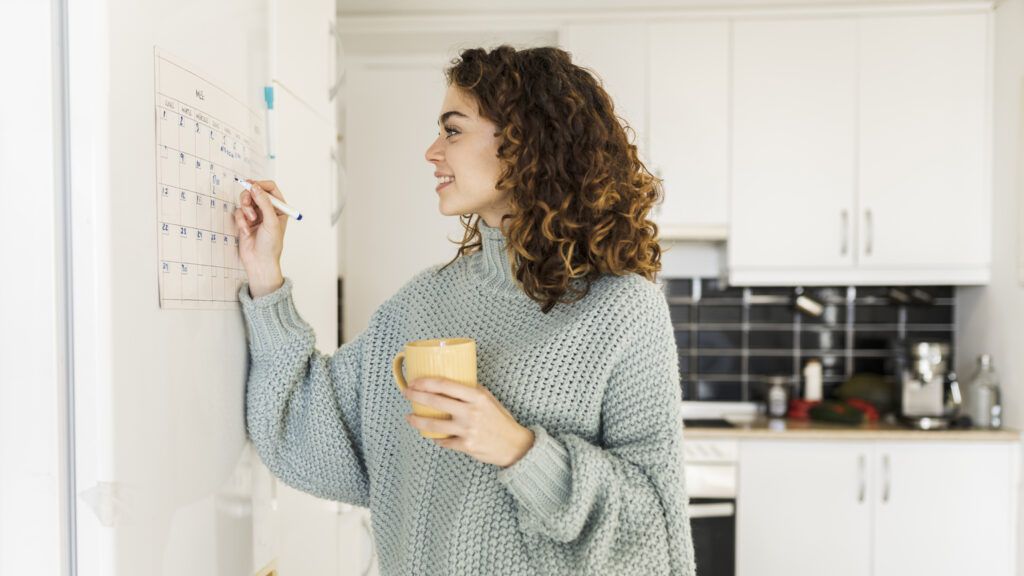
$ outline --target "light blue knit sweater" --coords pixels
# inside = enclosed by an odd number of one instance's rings
[[[502,232],[480,221],[483,249],[439,272],[440,264],[422,271],[375,311],[366,330],[328,357],[314,350],[314,333],[293,307],[290,278],[278,291],[252,300],[245,284],[239,291],[248,330],[250,361],[246,399],[248,432],[263,462],[286,484],[320,497],[370,508],[382,576],[583,575],[695,575],[695,567],[683,470],[678,357],[667,303],[657,285],[637,275],[602,277],[581,302],[557,305],[547,314],[521,290],[512,273]],[[393,380],[390,361],[407,341],[440,337],[471,337],[478,342],[478,379],[522,425],[535,432],[535,444],[519,461],[504,469],[424,439],[402,416],[412,410]]]

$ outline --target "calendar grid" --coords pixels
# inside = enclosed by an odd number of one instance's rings
[[[196,133],[203,132],[197,127],[204,126],[211,132],[208,140],[216,140],[216,134],[221,134],[235,138],[230,131],[225,130],[221,130],[218,124],[195,119],[189,120],[197,126]],[[173,107],[158,104],[157,107],[161,112],[161,120],[166,119],[166,113],[169,112],[179,117],[179,122],[183,122],[185,117],[189,114],[175,110]],[[193,153],[180,148],[174,148],[174,151],[183,152],[209,162],[213,160],[208,154],[201,157]],[[170,100],[175,100],[167,95],[157,93],[158,97],[163,98],[165,104]],[[223,165],[213,162],[213,164],[229,170],[231,168],[227,165]],[[251,145],[252,141],[243,137],[247,145]],[[183,127],[180,123],[178,127]],[[204,115],[205,119],[209,117]]]
[[[165,308],[216,309],[238,309],[237,292],[246,276],[238,255],[239,239],[233,216],[238,203],[235,177],[262,173],[262,116],[251,111],[238,100],[164,54],[157,52],[155,56],[156,77],[155,102],[160,306]],[[250,126],[246,132],[238,126]]]

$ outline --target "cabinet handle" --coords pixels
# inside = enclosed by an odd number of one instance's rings
[[[331,68],[328,72],[331,83],[328,90],[328,101],[334,101],[342,85],[344,74],[339,72],[338,53],[342,48],[340,34],[333,20],[329,25],[328,35],[332,37],[329,43],[330,56],[328,60]]]
[[[865,209],[865,226],[866,230],[865,251],[865,255],[871,256],[873,251],[873,217],[871,209]]]
[[[330,220],[331,228],[336,225],[345,207],[346,199],[340,187],[339,177],[338,173],[341,167],[336,146],[332,146],[330,157],[331,157],[331,169],[330,180],[331,184],[329,191],[331,198],[329,205],[332,209]],[[335,200],[339,201],[335,206]]]
[[[863,503],[865,499],[866,485],[866,478],[865,467],[866,469],[865,455],[862,454],[858,456],[858,473],[859,477],[858,500],[859,503]]]
[[[662,212],[664,201],[662,201],[653,206],[651,210],[651,215],[652,219],[657,220],[660,218]],[[660,166],[653,168],[652,175],[660,181],[663,181],[662,170]]]
[[[841,256],[845,256],[848,251],[849,223],[848,211],[844,208],[841,212]]]
[[[883,476],[882,503],[888,503],[890,496],[891,477],[890,466],[890,458],[888,454],[884,454],[882,458]]]
[[[732,503],[725,502],[723,503],[699,504],[689,504],[689,516],[691,519],[702,518],[714,518],[731,517],[735,515],[735,505]]]
[[[374,534],[372,529],[371,516],[363,516],[361,523],[362,527],[370,542],[373,543],[374,539]],[[367,562],[365,569],[361,571],[361,576],[365,576],[370,574],[373,567],[376,556],[376,546],[372,545],[370,548],[370,556]]]

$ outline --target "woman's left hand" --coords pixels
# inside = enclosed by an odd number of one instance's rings
[[[510,466],[519,460],[533,445],[534,437],[533,431],[519,424],[486,387],[480,385],[471,387],[449,380],[438,378],[420,378],[411,380],[404,394],[407,399],[451,414],[451,419],[443,419],[407,414],[406,419],[413,427],[423,431],[450,434],[449,438],[431,439],[440,446],[464,452],[480,461],[504,467]]]

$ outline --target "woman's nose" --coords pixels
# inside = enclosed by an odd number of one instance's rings
[[[434,141],[427,149],[425,153],[425,159],[429,162],[441,161],[443,157],[441,153],[440,136],[434,140]]]

